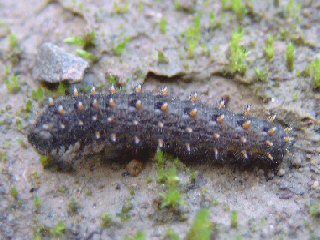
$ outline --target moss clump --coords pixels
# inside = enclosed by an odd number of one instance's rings
[[[78,213],[79,209],[79,206],[77,202],[73,197],[69,202],[68,205],[68,212],[69,214],[73,214],[73,215]]]
[[[231,210],[231,227],[233,228],[237,228],[238,224],[238,215],[237,211],[233,210],[232,212]]]
[[[307,68],[305,71],[305,75],[311,77],[313,80],[313,86],[315,89],[319,89],[320,87],[320,59],[317,59],[311,63]]]
[[[33,201],[34,205],[34,206],[37,212],[41,207],[42,203],[42,199],[38,196],[35,196]]]
[[[295,51],[293,43],[290,42],[287,47],[286,56],[286,64],[289,71],[292,72],[294,69],[294,59]]]
[[[124,51],[126,48],[127,44],[131,41],[131,37],[126,37],[124,40],[117,45],[116,45],[114,49],[116,56],[121,56]]]
[[[199,14],[195,16],[193,20],[193,24],[182,34],[186,39],[187,40],[187,44],[188,54],[191,59],[192,57],[193,59],[195,50],[199,43],[201,36],[201,15]]]
[[[168,229],[166,233],[166,235],[165,239],[168,240],[180,240],[180,238],[178,234],[173,231],[173,229]]]
[[[124,222],[128,221],[130,218],[129,212],[133,209],[133,205],[130,199],[126,201],[122,207],[120,215],[121,221]]]
[[[183,205],[183,202],[182,195],[178,188],[174,186],[169,186],[169,188],[167,192],[162,194],[161,195],[163,199],[162,201],[161,208],[168,207],[175,208],[181,205]]]
[[[267,38],[266,43],[266,45],[264,53],[265,53],[265,56],[268,61],[273,61],[274,57],[275,50],[274,47],[274,39],[272,35],[271,35]]]
[[[232,0],[232,4],[231,6],[232,10],[237,16],[238,21],[240,22],[242,21],[246,14],[246,8],[242,0]]]
[[[129,10],[129,1],[125,1],[125,3],[120,5],[120,3],[119,5],[116,1],[114,4],[114,13],[119,14],[124,14],[128,12]]]
[[[19,42],[16,35],[13,33],[12,32],[9,36],[9,45],[10,49],[9,58],[12,64],[14,65],[18,63],[21,58],[22,50]]]
[[[80,47],[86,48],[90,46],[95,46],[96,44],[96,33],[97,32],[93,31],[89,33],[88,33],[83,36],[77,36],[69,37],[65,39],[64,38],[64,42],[69,44],[77,46],[82,46]]]
[[[165,34],[167,31],[167,23],[168,23],[166,18],[163,17],[160,21],[159,26],[160,24],[160,29],[161,33]]]
[[[269,73],[267,69],[265,68],[261,70],[258,68],[255,69],[256,79],[257,81],[266,82],[268,82],[269,77]]]
[[[138,231],[133,237],[127,237],[129,236],[125,237],[125,240],[145,240],[146,238],[143,232],[142,231]]]
[[[320,204],[315,202],[311,204],[309,208],[309,212],[311,216],[311,217],[315,218],[319,218],[320,216]]]
[[[232,34],[232,37],[230,47],[231,53],[230,66],[230,70],[232,74],[236,74],[237,73],[241,74],[245,74],[247,70],[246,60],[248,55],[248,53],[246,49],[242,46],[241,45],[243,34],[242,30],[238,30]]]
[[[12,187],[10,192],[12,197],[14,200],[18,200],[18,196],[19,198],[17,188],[14,186]]]
[[[43,168],[47,168],[50,167],[51,163],[52,165],[52,160],[49,156],[41,155],[40,157],[40,161],[43,167]]]
[[[7,79],[5,82],[7,88],[10,93],[16,93],[20,92],[21,88],[20,81],[19,82],[19,77],[16,75],[12,75],[11,78]]]
[[[112,215],[108,213],[106,213],[102,215],[101,218],[101,227],[105,229],[109,227],[111,225],[112,221]]]
[[[76,54],[81,57],[87,60],[94,62],[94,63],[98,61],[98,57],[91,53],[83,49],[76,49]]]
[[[0,151],[0,161],[5,162],[7,161],[7,153],[4,151]]]
[[[32,99],[36,101],[40,104],[42,104],[44,101],[45,96],[44,93],[43,89],[40,87],[39,86],[36,90],[32,90]]]
[[[64,234],[66,230],[66,226],[64,220],[63,222],[62,220],[58,222],[50,231],[51,235],[55,236],[56,237],[60,237]]]
[[[210,214],[208,209],[203,208],[198,211],[198,212],[192,225],[187,237],[188,240],[209,240],[211,236],[212,229],[212,225],[210,219]]]
[[[158,50],[158,63],[161,64],[167,64],[169,62],[167,57],[164,53],[163,51]]]

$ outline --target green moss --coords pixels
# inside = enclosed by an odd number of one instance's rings
[[[224,10],[228,10],[230,7],[230,5],[229,0],[221,0],[222,9]]]
[[[33,240],[42,240],[43,238],[44,237],[50,235],[50,228],[47,227],[43,225],[39,225],[41,226],[38,226],[35,230],[33,237]]]
[[[299,101],[299,92],[295,92],[293,96],[293,101],[295,102]]]
[[[258,68],[256,68],[255,71],[256,76],[255,76],[257,81],[266,82],[268,82],[269,77],[269,73],[267,69],[265,68],[261,70]]]
[[[212,202],[213,206],[218,206],[220,203],[218,199],[213,199]]]
[[[181,192],[179,191],[178,187],[174,186],[169,186],[169,188],[167,192],[161,194],[162,198],[162,201],[161,208],[167,207],[176,208],[179,206],[184,205]]]
[[[246,14],[246,8],[242,0],[232,0],[232,4],[231,6],[232,10],[237,16],[238,21],[240,21],[241,22]]]
[[[163,51],[158,50],[158,63],[161,64],[167,64],[168,63],[168,59],[165,55]]]
[[[274,47],[274,39],[272,35],[271,35],[267,38],[266,42],[265,53],[264,51],[265,55],[265,56],[268,61],[273,61],[274,57],[275,50]]]
[[[98,57],[91,53],[83,49],[76,49],[76,54],[84,59],[86,59],[95,63],[96,62],[99,60]]]
[[[311,204],[309,208],[309,212],[311,216],[311,217],[315,218],[319,218],[320,216],[320,204],[316,202],[315,202]]]
[[[174,0],[175,8],[178,12],[179,11],[181,10],[181,4],[180,0]]]
[[[233,228],[237,228],[238,226],[238,215],[237,211],[233,210],[231,212],[231,227]]]
[[[208,209],[203,208],[199,210],[195,218],[187,237],[188,240],[210,240],[211,238],[212,225],[210,219],[210,214]]]
[[[121,4],[121,5],[116,2],[114,4],[114,12],[117,14],[124,14],[128,12],[129,10],[129,1],[123,1],[125,2]]]
[[[159,26],[160,24],[160,29],[161,33],[165,34],[167,31],[167,20],[164,16],[160,21]]]
[[[43,89],[40,87],[39,86],[36,90],[32,90],[32,99],[36,101],[41,104],[45,101],[44,100],[45,97]]]
[[[123,205],[121,210],[120,217],[121,221],[124,222],[128,221],[130,218],[129,212],[133,209],[133,205],[130,199],[126,201],[125,201],[124,205]]]
[[[106,213],[102,215],[101,218],[101,227],[105,229],[109,227],[111,225],[112,221],[112,215],[108,213]]]
[[[79,206],[77,202],[73,197],[69,202],[68,205],[68,213],[70,214],[74,214],[72,215],[77,214],[78,214],[79,208]]]
[[[144,4],[142,1],[138,3],[138,12],[141,13],[144,11]]]
[[[187,41],[187,45],[188,53],[189,57],[192,58],[194,57],[194,52],[199,43],[201,36],[201,15],[199,14],[195,16],[193,20],[193,24],[182,34],[186,39]]]
[[[157,167],[164,167],[165,161],[165,156],[164,152],[159,149],[158,149],[156,153],[155,158],[157,162]]]
[[[124,51],[126,48],[127,44],[131,41],[131,37],[126,37],[124,40],[117,45],[116,45],[114,49],[116,56],[121,56]]]
[[[19,47],[19,43],[15,34],[13,33],[12,32],[9,36],[9,43],[10,49],[20,48]]]
[[[192,171],[190,177],[190,181],[191,183],[195,183],[196,179],[198,178],[199,172],[197,171]]]
[[[57,91],[56,92],[58,96],[65,96],[67,92],[68,86],[68,85],[69,84],[65,83],[60,82],[58,85]]]
[[[47,168],[51,165],[51,161],[52,162],[50,157],[45,155],[41,155],[40,157],[40,161],[43,167],[43,168]]]
[[[57,191],[61,193],[66,193],[68,190],[69,189],[65,186],[60,186]]]
[[[38,211],[41,207],[42,203],[42,199],[38,196],[35,196],[33,201],[35,209]]]
[[[145,240],[146,238],[143,232],[142,231],[138,231],[133,237],[128,237],[128,236],[124,239],[127,240]]]
[[[14,200],[18,200],[18,196],[19,198],[18,194],[19,195],[16,187],[14,186],[12,187],[10,192],[12,197]]]
[[[294,69],[294,59],[295,51],[293,43],[289,43],[287,47],[286,56],[286,64],[289,71],[292,72]]]
[[[25,109],[27,113],[31,113],[32,111],[32,101],[29,99],[28,98]]]
[[[313,79],[313,84],[315,89],[316,89],[320,88],[320,59],[317,59],[311,63],[304,72],[304,75]]]
[[[0,151],[0,161],[2,162],[6,162],[7,160],[7,155],[6,151]]]
[[[165,239],[170,240],[180,240],[180,238],[178,234],[174,232],[174,230],[172,229],[168,229],[166,233],[166,235]]]
[[[21,57],[22,52],[20,44],[17,39],[16,35],[13,33],[12,32],[9,36],[9,43],[10,51],[10,55],[9,57],[12,64],[17,64]]]
[[[66,226],[64,220],[63,222],[62,220],[58,222],[50,231],[51,234],[56,237],[60,237],[64,234],[66,230]]]
[[[300,21],[300,14],[301,6],[300,4],[296,4],[294,0],[289,0],[286,10],[286,13],[287,17],[293,18],[297,20],[298,21]]]
[[[80,46],[86,48],[90,46],[95,46],[96,44],[96,33],[97,32],[93,31],[89,33],[88,33],[83,36],[77,36],[69,37],[65,39],[64,38],[64,42],[72,45]]]
[[[249,53],[247,51],[241,44],[241,43],[243,35],[242,29],[233,33],[232,36],[230,47],[231,53],[230,66],[230,70],[232,74],[239,73],[241,74],[245,74],[247,70],[246,60]]]
[[[24,128],[22,124],[22,122],[20,118],[16,118],[16,126],[19,131],[22,131]]]
[[[213,13],[210,13],[210,25],[213,29],[216,25],[216,17],[215,13],[211,12]]]
[[[19,82],[19,77],[16,75],[12,75],[11,78],[7,79],[5,82],[7,88],[10,93],[18,93],[21,89],[20,80]]]

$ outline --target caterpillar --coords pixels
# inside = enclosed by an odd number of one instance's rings
[[[234,113],[226,108],[226,103],[223,98],[216,107],[209,106],[200,102],[196,94],[191,96],[189,100],[183,100],[170,96],[166,87],[157,94],[142,91],[141,85],[138,85],[133,93],[129,94],[120,92],[112,86],[109,93],[99,93],[93,88],[90,94],[80,94],[75,87],[73,95],[59,98],[55,100],[49,98],[47,107],[37,120],[28,134],[28,140],[41,154],[48,155],[64,166],[71,166],[76,162],[80,155],[85,156],[89,154],[104,152],[108,155],[107,149],[112,149],[122,154],[128,154],[132,157],[139,157],[150,156],[160,149],[164,152],[171,154],[183,161],[202,162],[210,162],[218,164],[233,164],[241,166],[262,166],[268,168],[276,168],[282,161],[286,152],[292,145],[293,139],[290,135],[291,128],[286,128],[274,122],[275,115],[266,120],[253,117],[250,113],[250,105],[246,106],[243,113]]]

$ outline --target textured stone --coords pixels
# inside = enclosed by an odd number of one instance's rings
[[[83,79],[85,71],[89,66],[89,63],[81,58],[68,53],[63,49],[51,43],[48,42],[41,45],[38,51],[38,55],[37,57],[36,64],[33,70],[33,76],[36,80],[40,81],[44,81],[50,83],[58,83],[63,81],[67,81],[71,83],[75,82],[79,82]]]

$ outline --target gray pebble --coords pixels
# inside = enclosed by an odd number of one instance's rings
[[[279,169],[277,174],[279,177],[283,177],[285,174],[285,170],[281,168],[282,169]]]
[[[35,66],[33,69],[33,76],[36,80],[40,81],[44,81],[50,83],[58,83],[63,81],[67,81],[71,83],[78,82],[82,81],[86,69],[89,68],[89,63],[81,58],[67,52],[63,49],[51,43],[48,42],[41,45],[38,51],[38,54]]]

